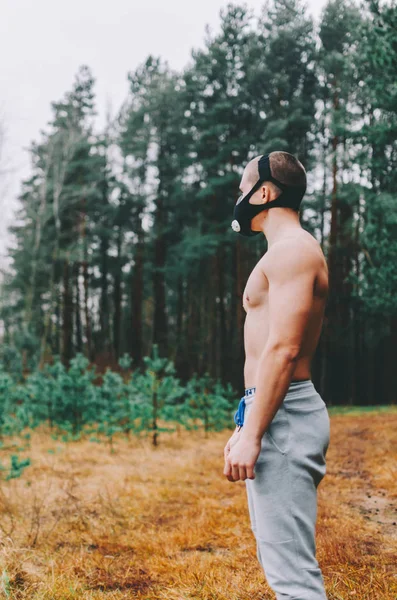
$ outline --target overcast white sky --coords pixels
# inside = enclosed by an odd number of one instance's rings
[[[40,130],[45,128],[51,116],[50,102],[59,100],[72,86],[76,72],[81,64],[89,65],[96,80],[95,88],[99,125],[103,124],[107,106],[111,104],[113,114],[119,109],[128,92],[127,73],[143,61],[149,53],[163,57],[172,68],[180,69],[189,61],[191,48],[202,47],[206,23],[214,30],[218,29],[220,8],[228,6],[227,0],[113,0],[69,0],[65,2],[54,0],[0,0],[0,121],[6,126],[6,138],[0,158],[11,170],[5,180],[0,178],[0,265],[4,264],[8,241],[7,228],[12,221],[21,180],[30,173],[28,148],[31,141],[40,139]],[[317,19],[327,0],[306,0],[312,13]],[[263,0],[247,0],[246,4],[259,15]]]

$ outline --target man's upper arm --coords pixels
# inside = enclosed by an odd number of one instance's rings
[[[269,284],[268,296],[269,324],[269,333],[267,343],[267,348],[284,351],[292,358],[297,358],[300,351],[312,308],[314,287],[317,263],[315,254],[305,246],[298,248],[295,241],[286,240],[279,243],[271,250],[272,254],[268,256],[266,274]]]

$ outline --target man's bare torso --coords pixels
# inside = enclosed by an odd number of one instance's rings
[[[277,250],[276,244],[272,251],[268,251],[259,261],[249,276],[243,295],[243,306],[246,312],[244,331],[245,361],[244,373],[245,387],[254,387],[258,362],[267,341],[269,329],[268,308],[268,291],[269,285],[266,275],[266,268]],[[311,379],[311,361],[317,346],[321,332],[328,289],[328,271],[326,261],[320,246],[313,236],[307,231],[303,229],[296,234],[296,250],[298,254],[303,244],[318,256],[318,265],[313,293],[312,308],[301,351],[296,363],[296,367],[292,376],[292,381]]]

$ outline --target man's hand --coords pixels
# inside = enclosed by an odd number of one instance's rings
[[[237,425],[232,435],[229,439],[224,449],[224,458],[226,462],[226,460],[229,454],[231,449],[236,443],[239,439],[241,431],[241,429],[240,431]]]
[[[226,475],[227,479],[232,482],[240,480],[253,479],[255,478],[254,467],[261,450],[261,440],[251,439],[247,439],[241,435],[239,431],[237,442],[233,444],[227,456],[225,455],[225,460],[224,475]]]

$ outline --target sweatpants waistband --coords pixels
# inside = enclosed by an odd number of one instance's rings
[[[288,405],[300,400],[306,400],[311,397],[318,397],[319,395],[311,379],[296,381],[291,381],[283,401],[283,404]],[[252,403],[255,397],[256,387],[245,389],[245,397],[244,395],[245,404],[248,405]]]
[[[280,407],[281,409],[298,413],[322,409],[326,406],[325,402],[317,391],[311,379],[299,381],[291,381],[286,394]],[[241,399],[234,415],[234,421],[237,425],[242,427],[244,423],[244,419],[245,409],[253,403],[255,397],[256,387],[245,389],[245,394]]]

